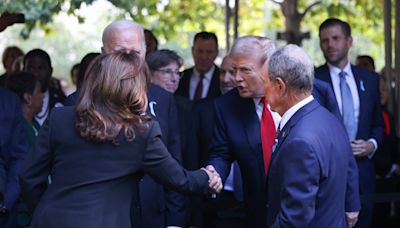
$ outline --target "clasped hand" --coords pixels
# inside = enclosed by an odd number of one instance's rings
[[[351,145],[353,152],[353,153],[356,157],[361,158],[369,156],[374,150],[374,145],[372,142],[364,140],[353,140],[352,142],[351,140]]]
[[[208,174],[209,178],[209,191],[211,194],[220,193],[223,187],[222,181],[219,174],[218,173],[212,165],[209,165],[205,168],[201,168]]]

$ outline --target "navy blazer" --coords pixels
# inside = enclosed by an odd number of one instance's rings
[[[324,107],[333,114],[341,120],[342,118],[332,87],[326,82],[318,79],[314,79],[312,94],[314,98],[318,101],[320,105]]]
[[[273,153],[268,178],[268,200],[269,204],[268,215],[268,227],[313,227],[317,228],[324,227],[347,227],[345,216],[345,208],[346,186],[348,182],[358,182],[358,176],[349,177],[348,172],[351,162],[355,162],[345,129],[339,120],[313,100],[298,110],[285,125],[278,136],[278,143]]]
[[[205,163],[209,155],[209,145],[213,138],[213,134],[215,123],[214,99],[203,99],[198,101],[194,107],[194,126],[196,137],[196,141],[198,145],[197,148],[197,166],[202,167]]]
[[[0,87],[0,192],[4,197],[4,204],[9,210],[13,210],[15,203],[19,196],[20,192],[18,177],[21,165],[25,157],[28,150],[28,143],[24,126],[24,121],[21,109],[19,98],[13,93],[4,88]]]
[[[189,68],[183,72],[183,76],[180,80],[178,88],[175,94],[185,97],[189,99],[190,99],[189,93],[190,85],[190,80],[193,74],[193,72],[194,68]],[[215,69],[213,73],[209,88],[207,95],[205,98],[213,98],[217,97],[221,95],[219,78],[220,70],[215,64]]]
[[[96,143],[82,138],[75,128],[76,116],[75,107],[54,108],[48,119],[40,131],[34,151],[29,154],[21,173],[21,185],[24,197],[31,208],[35,208],[31,225],[32,228],[53,227],[98,228],[98,227],[123,228],[140,227],[140,202],[137,192],[139,177],[142,172],[150,174],[155,180],[176,190],[188,192],[206,193],[208,188],[208,177],[206,173],[199,170],[191,172],[186,172],[168,152],[161,140],[161,132],[157,122],[153,121],[148,122],[148,129],[135,131],[135,139],[131,141],[126,141],[122,133],[118,137],[118,146],[111,143]],[[46,188],[48,175],[52,176],[52,183]],[[131,217],[132,210],[135,216]],[[132,208],[132,202],[136,204]]]
[[[157,183],[149,176],[145,175],[139,185],[140,189],[140,196],[143,203],[142,208],[143,227],[153,228],[164,227],[168,225],[183,226],[185,218],[184,209],[185,200],[183,196],[164,187]],[[162,133],[162,139],[168,150],[175,159],[180,162],[182,160],[179,135],[179,130],[177,120],[177,113],[173,95],[155,84],[152,83],[148,91],[148,100],[149,104],[148,108],[148,112],[153,118],[159,122]],[[75,105],[79,96],[79,91],[69,95],[64,104],[66,105]]]
[[[179,132],[181,145],[182,161],[183,166],[187,169],[191,170],[200,168],[201,166],[198,165],[197,149],[197,144],[193,124],[194,120],[193,113],[193,102],[186,98],[175,94],[173,97],[177,108],[178,121],[179,127]]]
[[[207,164],[213,165],[219,174],[224,182],[229,174],[230,166],[233,161],[237,160],[241,171],[243,183],[243,193],[246,213],[248,220],[248,227],[261,228],[266,228],[266,177],[264,167],[260,133],[260,122],[258,118],[253,100],[250,98],[245,99],[240,97],[237,89],[233,89],[226,94],[215,99],[214,105],[215,115],[215,125],[213,137],[210,144],[209,151],[210,155]]]
[[[143,227],[156,228],[170,226],[183,226],[185,221],[185,197],[157,183],[150,176],[145,175],[139,184],[141,201],[145,203],[142,204],[142,211]],[[149,104],[148,108],[148,112],[153,118],[159,122],[162,134],[162,140],[172,157],[182,164],[181,146],[179,134],[179,127],[176,107],[173,94],[152,83],[148,91],[148,100]]]
[[[362,68],[352,65],[351,67],[356,83],[360,101],[360,107],[358,123],[358,129],[356,139],[360,139],[367,140],[371,138],[375,139],[379,146],[383,138],[383,127],[384,125],[381,110],[379,88],[379,79],[377,74]],[[367,194],[375,192],[375,173],[373,159],[364,158],[362,159],[357,159],[358,170],[360,170],[359,175],[360,180],[359,181],[361,193]],[[330,73],[327,64],[318,67],[315,71],[315,77],[321,80],[328,82],[333,88]]]
[[[69,95],[67,97],[64,102],[64,106],[75,106],[78,100],[80,92],[81,91],[77,90],[76,91]]]

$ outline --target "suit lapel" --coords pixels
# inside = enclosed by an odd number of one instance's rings
[[[211,79],[209,89],[206,97],[209,98],[215,97],[220,95],[219,78],[219,68],[216,66],[214,66],[214,70],[213,75]]]
[[[260,147],[261,143],[260,130],[260,122],[256,113],[254,103],[252,99],[246,99],[240,98],[240,104],[238,107],[242,112],[241,116],[242,118],[242,123],[246,133],[249,144],[254,152],[259,156]]]
[[[365,82],[364,75],[362,75],[358,68],[351,65],[351,67],[356,84],[359,98],[360,106],[359,108],[358,129],[360,129],[360,123],[364,122],[363,121],[359,121],[363,119],[365,114],[370,114],[365,110],[365,104],[366,100],[368,103],[368,99],[366,91],[366,86]],[[358,136],[358,131],[357,134]]]
[[[328,64],[324,64],[320,69],[320,73],[318,75],[320,80],[322,80],[329,83],[331,86],[333,91],[333,85],[330,74],[329,69],[327,65]]]
[[[279,135],[277,136],[278,140],[277,145],[275,148],[271,161],[271,164],[277,156],[278,156],[280,147],[284,144],[286,139],[290,134],[290,132],[297,122],[310,112],[317,108],[319,106],[318,102],[314,99],[314,100],[304,106],[297,111],[290,119],[285,125],[283,129],[281,130]]]
[[[184,75],[180,81],[180,85],[178,86],[182,86],[181,93],[181,95],[188,98],[190,97],[189,93],[190,87],[190,80],[192,76],[193,72],[193,68],[191,68],[187,70]]]

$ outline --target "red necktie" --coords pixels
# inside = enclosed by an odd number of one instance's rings
[[[383,118],[384,122],[384,132],[386,136],[390,135],[391,129],[390,122],[390,118],[388,112],[384,111],[382,111]]]
[[[260,129],[262,145],[263,155],[264,161],[265,173],[268,174],[268,170],[273,146],[275,142],[276,136],[276,130],[272,115],[267,106],[268,104],[264,97],[263,99],[262,97],[261,101],[264,105],[261,120]]]
[[[193,100],[196,101],[201,99],[202,97],[203,85],[203,81],[202,83],[204,76],[202,73],[200,76],[200,79],[196,87],[196,88]]]

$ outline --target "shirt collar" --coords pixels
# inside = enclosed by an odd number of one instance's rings
[[[204,74],[204,78],[209,79],[207,80],[211,80],[212,77],[215,69],[215,65],[214,65],[210,68],[211,69]],[[200,73],[195,69],[197,68],[193,68],[193,71],[196,76],[196,77],[200,77]]]
[[[309,96],[287,110],[283,115],[281,120],[279,124],[279,130],[282,130],[285,125],[296,112],[301,108],[312,101],[314,99],[312,95]]]
[[[256,106],[261,105],[260,102],[261,104],[261,97],[255,97],[257,98],[252,98],[253,101]]]
[[[351,66],[350,62],[348,62],[343,69],[343,70],[329,63],[327,63],[331,76],[332,75],[338,76],[341,71],[345,72],[347,76],[351,76],[352,75]]]

